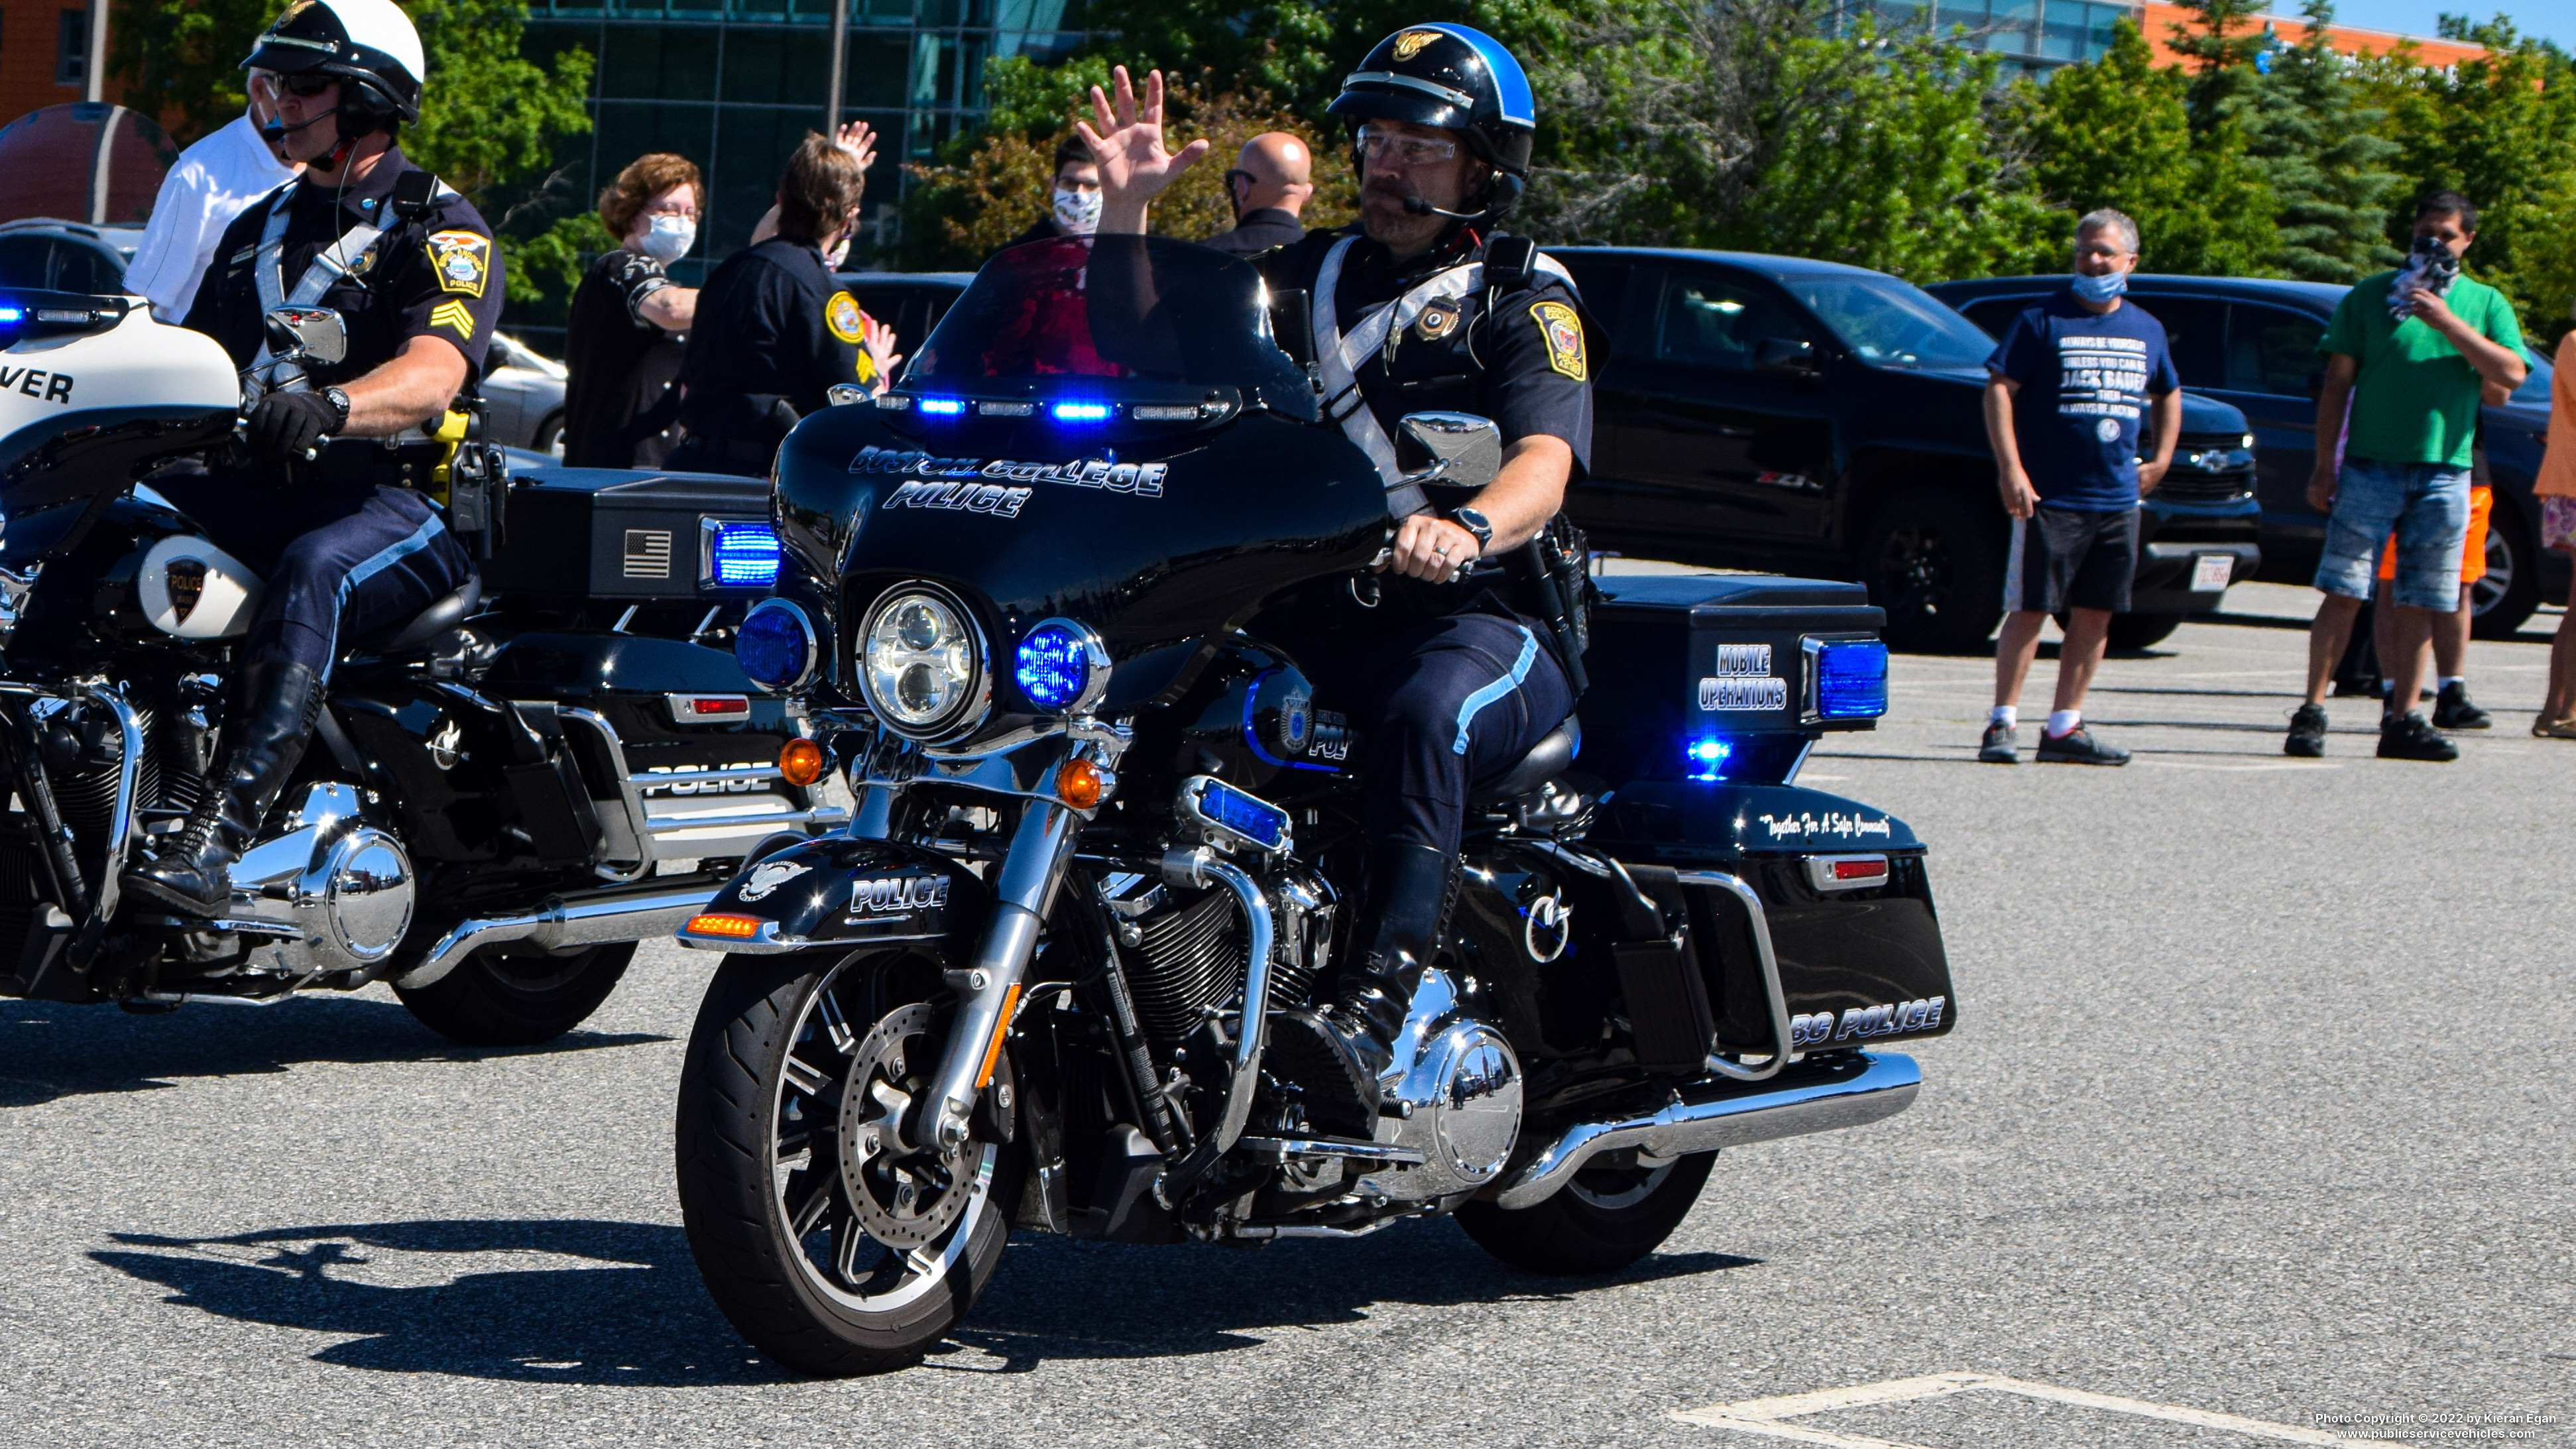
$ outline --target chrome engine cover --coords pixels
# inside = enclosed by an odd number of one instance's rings
[[[1479,1188],[1499,1174],[1512,1153],[1522,1119],[1524,1079],[1516,1057],[1501,1031],[1461,1015],[1454,986],[1438,968],[1425,968],[1394,1052],[1393,1065],[1380,1079],[1381,1096],[1399,1115],[1380,1115],[1375,1141],[1422,1154],[1423,1163],[1377,1170],[1361,1181],[1358,1191],[1403,1200],[1438,1198]]]
[[[369,971],[387,962],[400,944],[413,916],[417,884],[401,840],[364,822],[357,788],[325,781],[310,786],[297,809],[295,827],[254,845],[233,869],[234,890],[227,925],[247,933],[273,929],[277,939],[251,952],[268,969],[302,976],[337,971]]]

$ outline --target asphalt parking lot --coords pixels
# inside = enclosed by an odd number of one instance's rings
[[[478,1055],[445,1048],[382,992],[158,1017],[0,1002],[0,1445],[1232,1445],[1463,1444],[2227,1446],[2271,1442],[2576,1443],[2576,992],[2570,813],[2576,746],[2529,738],[2554,611],[2513,642],[2473,646],[2471,686],[2500,719],[2450,767],[2375,761],[2368,703],[2339,700],[2327,759],[2286,761],[2279,742],[2302,662],[2304,590],[2248,584],[2222,617],[2106,667],[2089,718],[2139,757],[2127,770],[1973,764],[1991,666],[1976,659],[1899,658],[1887,724],[1818,752],[1807,780],[1897,813],[1927,838],[1959,995],[1959,1032],[1919,1050],[1927,1081],[1918,1107],[1880,1127],[1729,1152],[1694,1214],[1660,1254],[1609,1280],[1542,1281],[1506,1272],[1445,1222],[1256,1252],[1015,1242],[976,1317],[921,1368],[870,1381],[787,1381],[735,1339],[697,1285],[670,1188],[669,1115],[681,1049],[710,958],[653,946],[590,1027],[548,1052]],[[2054,666],[2042,661],[2024,709],[2035,720]]]

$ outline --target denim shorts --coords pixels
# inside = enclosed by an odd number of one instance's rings
[[[2394,531],[2398,555],[2393,594],[2398,605],[2449,613],[2459,607],[2460,560],[2470,516],[2471,468],[2417,463],[2391,463],[2348,457],[2343,462],[2314,586],[2321,591],[2362,601],[2371,599],[2380,546]]]

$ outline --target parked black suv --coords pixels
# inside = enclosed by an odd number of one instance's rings
[[[2283,280],[2135,275],[2128,294],[2165,326],[2184,385],[2235,405],[2251,420],[2257,441],[2263,547],[2284,575],[2305,581],[2321,548],[2326,520],[2304,498],[2315,455],[2315,397],[2323,372],[2316,345],[2347,286]],[[2539,506],[2532,492],[2546,440],[2551,368],[2526,350],[2533,374],[2507,402],[2484,409],[2482,439],[2496,499],[2487,544],[2488,574],[2472,589],[2473,631],[2481,637],[2510,637],[2545,597],[2566,597],[2570,557],[2538,550]],[[2014,277],[1942,283],[1927,289],[1994,334],[2023,307],[2065,283],[2063,277]]]
[[[1861,579],[1888,614],[1887,640],[1906,649],[1965,652],[1983,648],[2000,616],[2008,534],[1980,409],[1991,340],[1945,305],[1900,279],[1852,266],[1765,255],[1623,248],[1550,249],[1575,275],[1587,307],[1613,336],[1595,377],[1597,419],[1591,478],[1570,496],[1569,509],[1598,547],[1679,561]],[[2260,563],[2251,436],[2236,408],[2187,394],[2175,466],[2145,505],[2134,611],[2113,621],[2113,644],[2133,648],[2165,637],[2188,612],[2218,607],[2226,581],[2250,579]]]

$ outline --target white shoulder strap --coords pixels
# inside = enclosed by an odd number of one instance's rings
[[[352,272],[386,231],[374,223],[359,223],[313,257],[291,293],[284,292],[282,276],[283,244],[297,182],[280,188],[270,206],[253,266],[262,317],[282,306],[309,307],[317,304],[329,287]],[[293,363],[275,363],[263,326],[262,341],[251,368],[267,391],[291,390],[306,385],[302,369]],[[433,187],[436,196],[457,195],[442,180]]]

